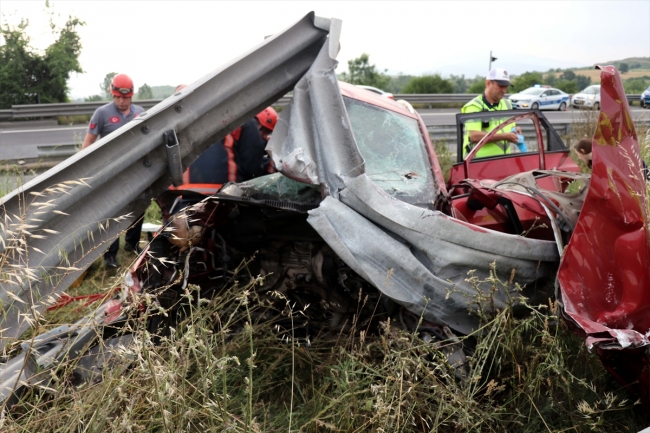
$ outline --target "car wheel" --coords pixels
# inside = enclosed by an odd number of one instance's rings
[[[539,109],[539,104],[536,102],[531,105],[531,109]]]
[[[567,104],[564,102],[562,102],[559,107],[558,110],[559,111],[566,111],[567,107]]]
[[[597,111],[601,110],[600,109],[600,105],[597,101],[596,103],[594,103],[593,109]]]

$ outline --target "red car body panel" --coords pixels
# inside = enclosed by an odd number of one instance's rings
[[[596,132],[593,138],[593,169],[590,188],[576,227],[561,263],[558,276],[562,292],[561,297],[567,317],[578,326],[578,331],[586,337],[587,345],[596,349],[607,368],[624,383],[635,387],[645,404],[650,406],[650,377],[648,373],[648,348],[650,335],[650,248],[648,241],[648,208],[645,179],[642,173],[642,162],[639,152],[638,142],[621,79],[613,66],[601,67],[601,111]]]
[[[472,161],[469,165],[468,176],[464,176],[464,164],[457,165],[452,168],[451,183],[456,183],[461,180],[469,178],[474,179],[483,179],[500,180],[511,175],[523,172],[540,169],[539,156],[533,153],[527,153],[527,154],[507,156],[497,160],[493,159],[485,160],[481,159]],[[579,172],[579,168],[571,158],[568,151],[556,151],[544,153],[545,163],[545,167],[566,171]]]

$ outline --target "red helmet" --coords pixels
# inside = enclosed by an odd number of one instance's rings
[[[110,90],[112,95],[117,96],[132,97],[134,92],[133,91],[133,82],[130,77],[125,74],[119,74],[114,76],[110,86]]]
[[[278,114],[272,107],[268,107],[256,115],[257,120],[259,121],[261,125],[273,131],[278,119]]]

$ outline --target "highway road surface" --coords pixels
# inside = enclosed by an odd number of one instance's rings
[[[31,128],[24,128],[0,129],[0,160],[11,160],[25,158],[37,158],[39,153],[38,146],[51,146],[77,144],[81,145],[86,133],[87,125],[75,125],[73,126],[54,126]]]
[[[41,146],[41,155],[45,147],[78,144],[82,143],[86,133],[86,125],[62,126],[45,126],[30,128],[28,122],[23,128],[14,126],[13,129],[0,129],[0,160],[14,160],[24,158],[39,158],[39,146]],[[446,109],[418,110],[427,126],[455,125],[455,114],[461,110],[454,108]],[[569,110],[565,112],[551,111],[544,111],[545,116],[551,121],[560,120],[573,121],[585,116],[585,112],[574,110]],[[642,120],[650,123],[650,110],[644,110],[639,107],[631,107],[634,121]]]

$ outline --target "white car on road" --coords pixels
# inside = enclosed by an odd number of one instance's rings
[[[394,96],[392,93],[384,91],[375,87],[363,85],[358,85],[356,86],[367,90],[380,95],[394,100]]]
[[[565,111],[569,103],[569,95],[559,89],[543,86],[536,85],[516,94],[510,95],[509,98],[514,109],[529,109],[552,110],[556,110]]]
[[[581,92],[574,95],[571,100],[571,105],[575,108],[592,108],[596,110],[600,110],[600,85],[592,85],[581,91]]]

